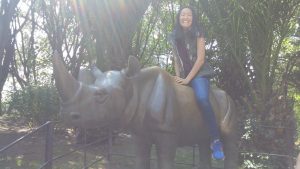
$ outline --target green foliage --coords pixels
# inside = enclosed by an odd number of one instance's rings
[[[19,116],[25,118],[28,122],[29,123],[38,124],[42,124],[47,121],[56,119],[59,111],[59,100],[58,95],[54,86],[50,86],[44,85],[46,86],[29,86],[27,87],[23,90],[18,90],[12,93],[10,98],[8,101],[10,108],[11,111],[7,113],[12,113],[12,115]]]
[[[160,1],[159,6],[150,6],[141,21],[132,41],[132,54],[139,57],[144,66],[154,65],[158,65],[170,72],[174,71],[171,60],[167,62],[162,58],[171,56],[171,49],[167,41],[167,36],[171,31],[174,24],[176,12],[179,6],[190,4],[194,7],[199,15],[199,19],[204,26],[206,34],[206,40],[207,48],[206,52],[209,59],[218,72],[216,80],[219,86],[227,91],[234,99],[238,104],[241,120],[241,126],[246,134],[249,130],[254,130],[251,127],[247,128],[246,120],[256,120],[261,123],[294,128],[294,112],[290,110],[293,106],[293,102],[289,96],[287,89],[291,87],[288,81],[285,77],[286,74],[297,77],[294,70],[292,57],[299,49],[299,45],[291,43],[293,34],[297,28],[296,12],[299,8],[299,1],[295,0],[281,1],[283,0],[233,0],[229,1],[209,0],[182,0],[168,1]],[[280,154],[286,154],[293,155],[293,148],[290,143],[293,143],[294,136],[292,130],[286,131],[287,135],[283,135],[281,130],[275,131],[267,129],[251,131],[251,134],[247,136],[252,145],[248,147],[243,147],[253,151],[260,150],[267,153],[274,149]],[[278,166],[284,168],[287,166],[285,158],[274,158],[268,155],[254,157],[254,155],[244,156],[245,162],[245,167],[251,168],[275,168]],[[274,144],[266,144],[264,143],[274,142]],[[278,101],[279,98],[285,99]],[[276,108],[281,111],[275,111]]]
[[[298,126],[297,130],[298,136],[299,137],[300,133],[300,127],[299,129],[300,123],[300,94],[294,94],[295,103],[294,106],[294,110],[297,121],[297,126]],[[297,143],[298,145],[299,147],[299,138],[298,139]],[[300,147],[297,148],[300,149]]]
[[[280,154],[294,156],[294,151],[293,143],[295,136],[295,131],[293,105],[293,101],[290,97],[288,88],[292,87],[287,79],[292,73],[295,68],[295,54],[298,50],[297,45],[290,43],[295,32],[297,23],[295,19],[297,16],[295,11],[299,10],[300,5],[299,1],[293,0],[284,1],[278,0],[256,0],[252,1],[244,0],[225,1],[211,0],[202,0],[198,1],[200,5],[199,11],[204,11],[207,20],[201,18],[207,31],[207,44],[212,43],[212,47],[206,51],[211,57],[219,71],[217,79],[218,85],[229,93],[236,101],[242,110],[240,114],[242,127],[247,135],[247,140],[241,140],[247,143],[241,147],[250,151]],[[254,168],[288,168],[289,164],[285,158],[273,158],[269,155],[264,156],[250,155],[244,157],[245,167]],[[273,129],[257,128],[249,127],[247,120],[258,122],[263,125],[273,126]],[[277,130],[277,126],[285,128],[284,130]]]
[[[294,110],[295,112],[299,117],[300,113],[300,94],[295,94],[294,97],[295,101],[295,105]],[[299,123],[300,121],[300,116],[298,119]]]
[[[15,169],[33,168],[39,168],[40,165],[41,167],[41,160],[35,160],[37,159],[31,161],[27,161],[23,159],[25,157],[22,155],[15,157],[7,156],[9,157],[0,157],[0,167],[4,169],[12,169],[12,166]]]

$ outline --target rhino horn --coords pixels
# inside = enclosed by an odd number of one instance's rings
[[[63,102],[65,102],[71,99],[74,95],[78,89],[80,85],[78,81],[68,72],[63,62],[61,57],[56,50],[55,52],[54,50],[53,61],[53,69],[56,87],[57,87],[59,94]]]

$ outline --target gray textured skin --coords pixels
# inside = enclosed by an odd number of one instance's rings
[[[67,71],[59,57],[58,54],[54,54],[53,60],[56,85],[61,97],[61,115],[65,123],[74,126],[88,128],[92,128],[110,125],[112,127],[118,129],[123,128],[133,132],[136,149],[136,169],[150,169],[150,150],[153,144],[157,149],[158,165],[158,169],[173,169],[174,159],[177,147],[181,146],[198,144],[200,153],[200,169],[210,169],[211,153],[209,147],[209,137],[205,123],[195,101],[192,89],[189,87],[176,84],[170,75],[162,69],[155,67],[141,69],[138,61],[135,57],[130,57],[128,63],[128,67],[122,71],[110,71],[103,73],[96,69],[89,71],[81,71],[79,78],[81,82],[76,81]],[[211,102],[216,113],[217,120],[221,130],[226,158],[224,164],[224,169],[237,169],[238,161],[238,156],[236,132],[236,119],[233,102],[225,92],[219,89],[214,89],[211,93]]]

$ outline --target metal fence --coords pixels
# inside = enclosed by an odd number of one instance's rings
[[[12,147],[37,133],[39,131],[44,131],[45,136],[44,159],[42,165],[37,169],[53,169],[53,162],[57,160],[65,158],[79,151],[83,152],[83,169],[88,169],[94,165],[98,163],[103,163],[103,158],[105,158],[107,162],[106,163],[106,168],[111,169],[112,156],[119,156],[119,157],[132,159],[136,156],[128,154],[124,152],[112,152],[113,142],[113,138],[117,136],[117,135],[110,131],[108,133],[108,137],[97,139],[90,143],[86,143],[86,135],[84,135],[84,144],[73,149],[73,150],[65,152],[63,154],[55,156],[53,152],[54,148],[54,129],[55,125],[60,122],[54,121],[49,121],[44,124],[40,126],[16,140],[4,147],[0,149],[0,155],[2,155]],[[87,156],[87,147],[93,147],[102,142],[107,140],[105,156],[88,163]],[[178,165],[190,166],[189,167],[193,168],[197,166],[197,162],[196,158],[197,154],[196,148],[195,146],[191,148],[190,153],[192,157],[190,162],[180,162],[176,161],[175,163]],[[293,157],[288,155],[272,154],[260,152],[249,152],[243,151],[242,154],[250,154],[248,153],[259,155],[264,155],[280,157],[285,158],[292,162],[296,159]],[[154,157],[151,161],[157,161]]]
[[[79,151],[83,151],[83,169],[87,169],[94,165],[98,163],[102,163],[104,157],[100,158],[89,163],[87,161],[87,148],[94,146],[107,140],[106,149],[105,155],[106,163],[106,168],[112,169],[111,165],[112,161],[112,156],[118,156],[123,158],[132,159],[132,162],[135,157],[134,154],[126,154],[123,152],[112,152],[113,142],[113,138],[118,135],[110,131],[108,133],[108,137],[97,139],[90,143],[86,143],[86,137],[84,140],[85,142],[80,146],[78,146],[72,150],[60,155],[54,156],[53,149],[54,151],[55,146],[53,142],[54,134],[54,126],[60,122],[54,121],[49,121],[44,124],[40,126],[16,140],[4,147],[0,149],[0,155],[5,155],[5,152],[9,151],[11,148],[40,131],[44,131],[45,140],[44,155],[44,159],[42,165],[38,169],[53,169],[53,162],[57,160],[62,159],[75,153]],[[192,160],[190,163],[180,162],[176,162],[176,164],[181,165],[190,166],[191,168],[196,166],[196,162],[195,158],[196,152],[195,153],[195,146],[192,150]],[[151,161],[156,161],[156,159],[152,157]]]
[[[4,152],[8,150],[25,139],[35,134],[35,133],[44,129],[46,129],[45,148],[44,161],[44,165],[43,165],[45,169],[52,169],[52,160],[53,140],[52,142],[53,136],[53,128],[54,130],[53,124],[57,122],[55,122],[49,121],[44,124],[40,126],[32,131],[16,140],[4,147],[0,149],[0,154],[4,154]]]

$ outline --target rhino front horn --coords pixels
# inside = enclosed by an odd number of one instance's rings
[[[60,96],[63,102],[67,102],[68,100],[72,98],[78,89],[80,85],[78,81],[68,72],[62,60],[62,58],[60,54],[56,51],[54,51],[53,58],[53,70],[55,81],[56,86],[58,90]]]

